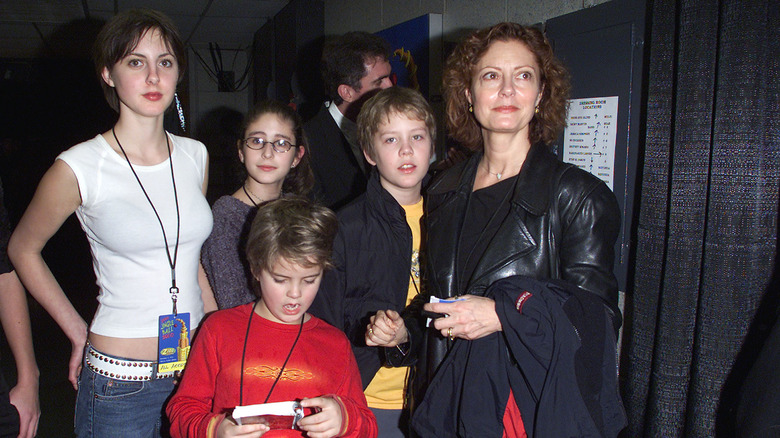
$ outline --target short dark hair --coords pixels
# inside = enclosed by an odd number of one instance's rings
[[[541,84],[544,88],[541,100],[538,106],[539,111],[529,124],[529,139],[532,144],[539,142],[549,144],[555,141],[566,124],[567,101],[570,88],[568,73],[560,61],[555,57],[551,46],[542,32],[536,28],[515,23],[504,22],[473,32],[458,45],[448,59],[443,74],[443,85],[446,104],[446,124],[451,137],[470,149],[478,149],[482,147],[482,131],[473,114],[468,111],[469,104],[465,92],[470,87],[476,65],[495,41],[518,41],[527,47],[535,56],[540,68]]]
[[[292,125],[296,147],[304,147],[306,151],[297,165],[289,171],[283,182],[282,190],[284,194],[307,196],[314,184],[314,178],[310,163],[310,156],[309,144],[304,132],[302,119],[299,114],[289,106],[272,99],[267,99],[256,104],[245,117],[242,123],[240,134],[242,138],[238,139],[238,149],[244,148],[244,137],[248,128],[252,123],[265,114],[271,113],[288,122]]]
[[[366,74],[366,63],[375,58],[389,59],[390,46],[383,38],[369,33],[356,31],[346,33],[331,39],[324,44],[321,62],[322,77],[329,97],[337,106],[343,102],[338,93],[339,85],[346,84],[360,92],[360,81]]]
[[[379,92],[368,100],[362,108],[357,120],[358,130],[358,139],[361,147],[370,157],[374,158],[374,151],[373,138],[381,124],[385,122],[392,113],[402,114],[408,118],[423,121],[429,133],[432,148],[435,143],[436,133],[436,128],[434,116],[431,107],[419,91],[403,87],[390,87]]]
[[[332,267],[331,256],[333,244],[338,226],[336,215],[328,208],[312,202],[304,198],[292,196],[273,200],[260,206],[252,223],[247,240],[247,258],[252,273],[256,276],[263,270],[270,271],[280,259],[305,267],[319,266],[325,269]]]
[[[153,30],[159,31],[161,37],[177,62],[179,73],[179,82],[183,77],[186,67],[186,51],[178,31],[172,20],[159,11],[143,8],[126,10],[116,15],[101,28],[93,47],[93,58],[98,77],[101,77],[104,68],[111,70],[113,66],[133,51],[140,40],[148,31]],[[119,112],[119,102],[116,90],[101,79],[100,82],[107,102],[115,111]]]

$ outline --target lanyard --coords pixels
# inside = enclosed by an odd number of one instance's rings
[[[171,271],[171,286],[169,290],[172,301],[172,312],[175,318],[177,314],[177,302],[179,290],[176,284],[175,269],[178,252],[180,233],[180,213],[174,173],[170,144],[167,133],[165,133],[166,143],[168,151],[168,157],[170,165],[177,219],[176,238],[173,255],[170,252],[167,238],[162,220],[141,181],[116,135],[114,127],[112,133],[129,166],[146,198],[153,210],[157,218],[161,228],[165,246],[166,253]]]
[[[258,298],[255,302],[250,311],[242,352],[241,361],[239,389],[240,391],[239,406],[243,406],[243,392],[244,368],[246,352],[251,325],[254,314],[260,299]],[[267,403],[275,387],[285,370],[285,368],[300,338],[305,318],[305,312],[301,319],[297,335],[289,351],[287,356],[282,365],[263,403]]]

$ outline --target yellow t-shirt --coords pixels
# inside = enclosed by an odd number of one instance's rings
[[[405,384],[407,379],[408,367],[381,367],[364,392],[369,407],[381,409],[402,409],[403,405]],[[423,213],[423,203],[422,198],[416,204],[403,206],[406,214],[406,219],[412,233],[411,272],[407,295],[406,306],[410,303],[417,293],[420,286],[420,273],[419,252],[421,236],[421,228],[420,224]]]

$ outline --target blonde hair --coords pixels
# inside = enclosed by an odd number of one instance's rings
[[[435,121],[431,107],[420,92],[409,88],[397,87],[390,87],[379,92],[368,100],[363,106],[357,119],[358,131],[358,138],[360,146],[370,157],[374,158],[374,151],[373,138],[382,123],[386,122],[391,114],[395,113],[403,115],[411,119],[423,121],[427,127],[431,141],[431,145],[435,144],[436,132]]]

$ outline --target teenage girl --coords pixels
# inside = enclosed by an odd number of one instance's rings
[[[209,289],[199,287],[198,261],[200,249],[213,224],[205,194],[208,158],[204,144],[163,131],[164,112],[171,105],[186,62],[184,46],[171,20],[159,12],[148,10],[130,10],[117,15],[103,27],[95,42],[95,64],[108,102],[120,115],[114,128],[62,153],[43,177],[34,197],[11,238],[8,252],[24,284],[60,326],[73,345],[68,378],[77,390],[75,426],[77,436],[160,436],[162,405],[174,388],[173,372],[162,372],[157,366],[162,317],[169,314],[181,320],[189,316],[189,329],[196,327],[205,313],[216,307]],[[89,328],[68,299],[42,257],[41,250],[69,216],[75,211],[90,245],[99,292],[99,306]],[[182,347],[188,342],[187,334],[181,334]]]
[[[247,114],[242,125],[242,138],[237,141],[238,157],[245,167],[247,176],[242,186],[230,196],[223,196],[215,202],[213,208],[214,226],[211,234],[203,245],[201,256],[201,262],[220,309],[230,308],[254,301],[256,296],[252,288],[252,278],[245,254],[245,244],[249,229],[259,205],[286,195],[306,196],[313,184],[313,177],[306,152],[307,146],[300,117],[292,108],[274,100],[266,100],[258,104]]]

